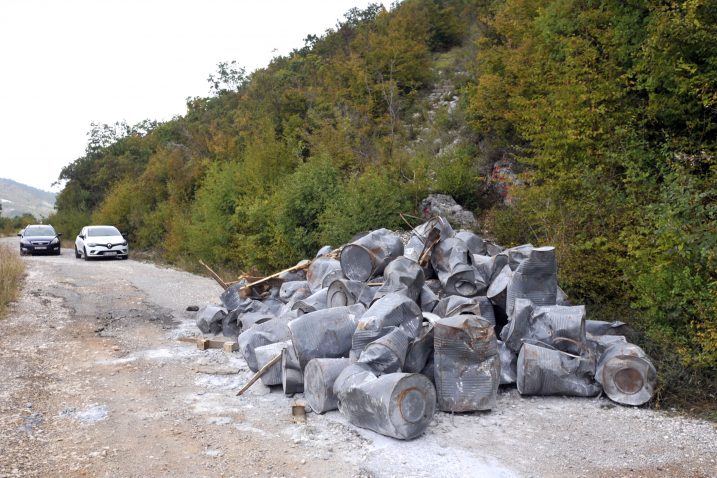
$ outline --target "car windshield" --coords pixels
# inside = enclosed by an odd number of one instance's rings
[[[56,234],[54,230],[51,226],[29,226],[25,229],[24,234],[26,236],[55,236]]]
[[[95,227],[87,229],[87,237],[110,236],[121,236],[120,232],[114,227]]]

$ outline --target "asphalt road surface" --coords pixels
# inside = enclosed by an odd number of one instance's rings
[[[278,477],[471,477],[475,476],[576,477],[717,477],[717,431],[714,424],[661,411],[615,405],[605,398],[520,397],[514,388],[501,389],[495,411],[452,415],[438,412],[426,433],[410,442],[395,440],[353,427],[337,412],[307,415],[306,423],[294,423],[290,412],[293,399],[258,382],[241,398],[234,394],[252,375],[238,352],[202,351],[178,338],[199,334],[186,307],[217,302],[221,290],[211,279],[134,260],[81,261],[65,248],[61,256],[25,257],[27,273],[21,296],[0,328],[0,476],[215,477],[273,476]],[[17,248],[17,237],[0,240]]]

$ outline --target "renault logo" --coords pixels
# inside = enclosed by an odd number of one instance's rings
[[[106,247],[109,249],[110,249],[112,248],[112,244],[108,243]]]

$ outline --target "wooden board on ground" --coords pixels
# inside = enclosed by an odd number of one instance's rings
[[[195,343],[199,350],[214,349],[222,349],[226,352],[234,352],[238,350],[238,343],[235,341],[220,340],[214,339],[209,339],[202,337],[185,337],[187,336],[176,339],[182,342]]]

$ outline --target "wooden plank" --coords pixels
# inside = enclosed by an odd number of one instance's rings
[[[200,350],[213,349],[222,349],[227,352],[231,352],[236,351],[238,346],[237,342],[231,341],[220,340],[203,338],[197,338],[196,341],[197,348]]]
[[[199,263],[205,267],[210,274],[220,286],[222,286],[224,290],[228,289],[228,285],[224,282],[218,274],[217,274],[207,265],[206,265],[200,258]]]
[[[284,273],[291,272],[308,268],[311,264],[311,261],[307,260],[303,260],[296,265],[273,274],[248,284],[240,288],[240,295],[245,296],[250,292],[251,288],[255,286],[263,283],[267,281],[278,277]]]

